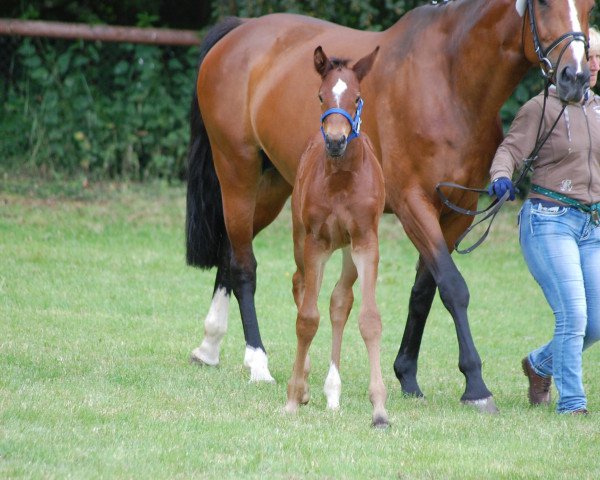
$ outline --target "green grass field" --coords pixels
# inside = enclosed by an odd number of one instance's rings
[[[526,397],[526,380],[520,369],[520,360],[528,350],[548,340],[554,321],[539,289],[527,271],[519,251],[515,221],[518,205],[504,207],[487,241],[470,255],[454,257],[471,290],[470,326],[483,363],[484,379],[494,395],[501,414],[485,416],[459,404],[465,381],[459,370],[457,341],[452,319],[436,297],[425,333],[419,364],[419,379],[426,401],[403,398],[391,367],[402,336],[417,255],[396,219],[387,215],[382,222],[380,275],[377,294],[383,321],[382,363],[391,427],[385,431],[371,430],[366,349],[358,331],[355,307],[347,327],[342,352],[342,398],[339,412],[327,412],[322,387],[329,365],[330,331],[326,305],[339,268],[339,254],[329,261],[321,297],[322,324],[312,347],[312,401],[294,417],[282,414],[295,348],[295,307],[291,292],[291,276],[294,270],[289,208],[255,242],[258,270],[257,310],[275,384],[250,384],[248,372],[242,366],[244,343],[237,305],[233,300],[219,368],[200,367],[189,363],[189,353],[201,342],[204,318],[210,303],[215,271],[203,272],[184,265],[184,187],[120,185],[35,184],[33,180],[14,181],[6,176],[0,180],[0,478],[150,478],[363,479],[600,478],[600,347],[593,348],[584,356],[584,380],[592,413],[588,418],[558,416],[552,408],[529,408]]]

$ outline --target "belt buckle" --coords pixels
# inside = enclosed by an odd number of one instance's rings
[[[600,225],[600,215],[598,211],[598,210],[593,209],[591,212],[591,217],[592,221],[596,226]]]

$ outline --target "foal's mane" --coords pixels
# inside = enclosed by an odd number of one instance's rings
[[[341,70],[343,68],[347,68],[350,61],[349,59],[340,58],[336,57],[331,57],[330,59],[333,69]]]

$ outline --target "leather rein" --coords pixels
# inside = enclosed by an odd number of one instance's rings
[[[567,32],[555,40],[544,50],[541,45],[535,18],[533,0],[526,0],[530,26],[533,38],[534,48],[540,63],[541,74],[546,79],[542,112],[536,136],[535,147],[525,161],[522,169],[517,179],[513,183],[516,189],[532,168],[532,164],[538,157],[538,153],[553,131],[565,109],[564,104],[560,112],[547,134],[542,137],[542,126],[549,89],[557,70],[548,57],[551,52],[566,40],[570,39],[560,51],[556,64],[558,66],[566,49],[574,41],[584,41],[587,58],[588,52],[588,43],[584,32]],[[467,228],[455,242],[454,248],[460,255],[469,253],[479,246],[487,237],[498,212],[510,195],[508,190],[502,197],[494,199],[486,208],[479,210],[469,210],[451,202],[440,188],[447,187],[475,193],[479,195],[488,194],[488,190],[467,187],[451,182],[439,182],[435,188],[445,206],[461,214],[475,217],[481,214],[485,214],[482,218]],[[480,224],[490,218],[488,226],[480,238],[468,248],[460,249],[459,245],[470,232]],[[523,23],[523,32],[525,27],[525,17]]]

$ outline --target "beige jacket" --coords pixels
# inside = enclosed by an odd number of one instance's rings
[[[538,153],[538,157],[533,163],[532,183],[557,192],[586,204],[600,202],[600,97],[590,91],[588,100],[581,104],[569,104],[547,141]],[[501,177],[511,178],[514,172],[520,169],[524,161],[534,148],[544,100],[543,92],[523,105],[515,118],[507,135],[495,154],[490,171],[491,180]],[[562,106],[554,87],[551,86],[546,107],[542,129],[542,137],[547,133],[559,114]],[[529,192],[531,198],[547,198],[534,192]]]

